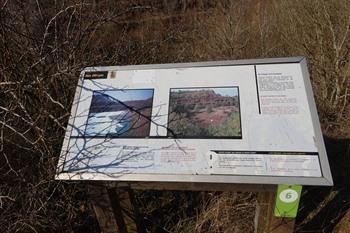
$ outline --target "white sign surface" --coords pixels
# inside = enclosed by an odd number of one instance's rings
[[[268,184],[287,183],[331,185],[332,181],[306,66],[305,59],[301,58],[277,59],[198,63],[114,67],[97,67],[85,69],[81,75],[57,171],[57,179],[83,179],[137,181],[251,183],[264,183]]]

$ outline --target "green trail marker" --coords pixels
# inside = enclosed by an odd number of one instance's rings
[[[274,211],[274,215],[277,217],[284,217],[295,218],[297,214],[300,199],[302,187],[301,185],[279,185],[278,187],[276,199],[276,203]]]

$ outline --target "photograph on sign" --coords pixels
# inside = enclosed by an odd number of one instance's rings
[[[91,103],[90,110],[87,121],[85,132],[85,136],[99,136],[122,137],[145,137],[149,135],[151,113],[152,109],[153,93],[153,89],[145,89],[143,90],[118,90],[98,91],[94,91]]]
[[[204,138],[228,137],[237,138],[241,138],[240,114],[239,103],[239,96],[238,87],[216,87],[212,88],[186,88],[170,89],[168,127],[171,131],[168,132],[168,136],[172,136],[172,132],[177,138],[189,138],[193,137]]]

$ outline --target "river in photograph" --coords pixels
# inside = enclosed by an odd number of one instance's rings
[[[95,113],[90,116],[89,117],[88,123],[86,127],[85,135],[92,136],[119,136],[123,134],[129,130],[131,126],[131,113],[127,109],[122,111],[106,112]]]

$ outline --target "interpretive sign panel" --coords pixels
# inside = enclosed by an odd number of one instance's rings
[[[244,183],[273,184],[332,185],[332,180],[311,87],[305,59],[301,57],[288,58],[245,60],[215,62],[125,66],[93,67],[84,69],[81,74],[57,170],[57,179],[110,180],[129,181]]]

